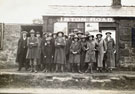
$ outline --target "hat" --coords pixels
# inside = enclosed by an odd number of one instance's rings
[[[68,35],[70,36],[75,36],[75,34],[73,32]]]
[[[52,38],[48,37],[47,36],[46,41],[50,41],[51,39]]]
[[[64,35],[65,34],[61,31],[59,31],[59,32],[58,31],[56,35],[58,36],[59,33],[61,33],[63,37]]]
[[[97,37],[99,34],[102,38],[102,33],[98,32],[100,33],[96,34]]]
[[[108,34],[113,34],[110,32],[106,32],[105,34],[107,35]]]
[[[20,33],[24,34],[27,34],[27,31],[23,31]]]
[[[85,36],[87,35],[82,35],[81,37],[82,39],[87,37]]]
[[[88,35],[88,37],[90,37],[94,38],[94,35]]]
[[[36,34],[40,34],[39,30],[38,32],[37,30]]]
[[[73,39],[79,39],[78,35],[75,35]]]
[[[58,33],[54,32],[53,31],[52,35],[56,35]]]
[[[52,33],[48,33],[48,36],[52,36]]]
[[[89,36],[89,32],[85,32],[85,35],[88,36]]]
[[[44,32],[43,31],[43,35],[46,35],[48,33]]]
[[[77,34],[83,34],[83,32],[82,31],[78,31]]]
[[[32,28],[30,31],[30,34],[35,34],[35,32]]]

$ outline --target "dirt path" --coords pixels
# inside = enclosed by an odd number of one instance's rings
[[[0,88],[0,93],[25,93],[29,94],[27,93],[41,94],[41,93],[48,94],[135,94],[135,91],[128,91],[114,90],[88,90],[82,89],[84,90],[74,89],[51,89],[41,88],[39,89],[35,88],[37,89],[33,88],[35,89],[31,88],[17,88],[19,89],[14,88],[6,89],[8,88],[4,89],[5,88],[1,89]]]

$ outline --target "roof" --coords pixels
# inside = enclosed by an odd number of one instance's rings
[[[103,6],[73,6],[57,5],[50,5],[48,8],[48,10],[45,15],[42,16],[105,16],[109,17],[107,16],[114,17],[135,17],[135,6],[125,6],[119,7]]]

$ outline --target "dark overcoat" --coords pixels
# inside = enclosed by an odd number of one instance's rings
[[[65,48],[66,44],[65,39],[62,38],[64,37],[57,37],[55,41],[55,52],[54,59],[54,63],[61,64],[65,64],[66,62],[66,57]]]
[[[80,62],[80,56],[81,46],[80,42],[72,42],[71,46],[70,47],[70,51],[69,62],[71,63],[75,63],[79,64]],[[72,53],[74,52],[78,52],[76,54]]]
[[[40,37],[38,38],[37,39],[38,44],[37,49],[37,58],[40,59],[41,59],[41,44],[42,38]]]
[[[85,57],[86,53],[87,43],[85,40],[85,42],[81,42],[81,52],[80,63],[84,64]]]
[[[54,48],[51,40],[50,39],[50,44],[47,43],[47,41],[44,42],[42,46],[43,46],[43,51],[42,49],[44,59],[44,63],[53,63],[54,52]]]
[[[18,46],[17,53],[16,62],[21,63],[21,62],[24,63],[26,62],[26,58],[27,50],[27,37],[25,40],[22,38],[20,38],[18,42]]]

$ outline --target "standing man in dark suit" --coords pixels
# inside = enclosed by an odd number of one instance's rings
[[[21,36],[18,42],[17,56],[16,61],[19,65],[18,70],[18,71],[22,71],[21,70],[24,65],[26,69],[26,71],[28,67],[26,63],[26,59],[27,49],[27,32],[26,31],[22,31],[21,34]]]

